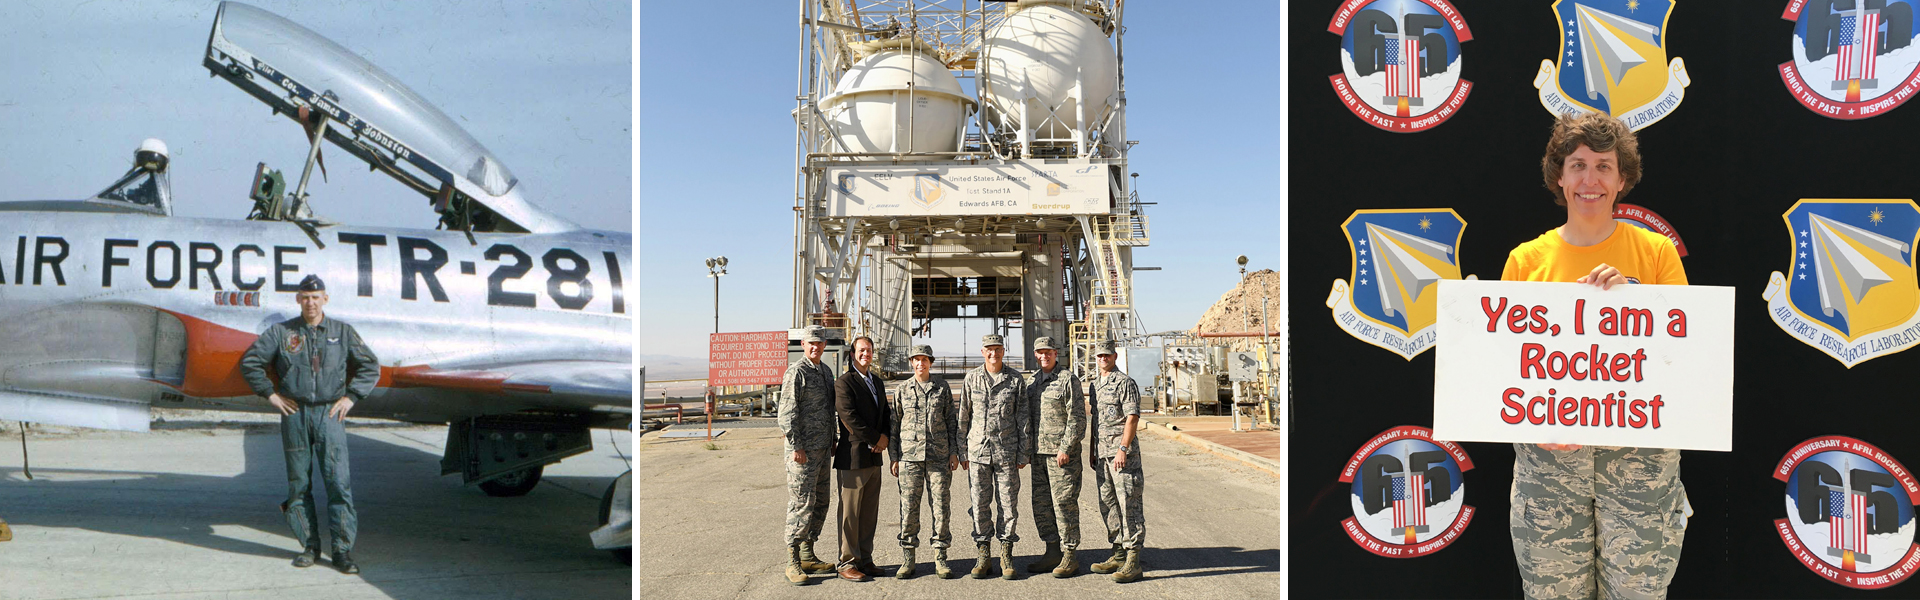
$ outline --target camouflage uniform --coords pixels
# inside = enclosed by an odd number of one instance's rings
[[[958,456],[961,445],[961,430],[957,421],[955,403],[948,384],[942,379],[932,378],[923,383],[911,378],[898,385],[893,395],[890,443],[887,451],[891,462],[900,463],[898,479],[902,528],[897,538],[903,548],[916,548],[919,542],[921,494],[928,492],[933,528],[930,538],[932,547],[943,549],[950,546],[950,458]]]
[[[1116,370],[1096,377],[1092,384],[1092,402],[1096,429],[1091,437],[1096,462],[1094,472],[1103,521],[1107,528],[1109,541],[1126,549],[1137,549],[1144,545],[1145,523],[1143,508],[1143,474],[1137,432],[1129,445],[1126,468],[1116,471],[1113,467],[1113,459],[1125,432],[1126,418],[1130,415],[1138,415],[1140,399],[1137,384],[1124,373]]]
[[[1586,447],[1571,451],[1551,451],[1532,444],[1514,444],[1516,455],[1509,521],[1512,543],[1527,598],[1589,598],[1664,599],[1679,558],[1690,508],[1679,475],[1679,450],[1650,448]]]
[[[968,371],[963,382],[964,399],[960,403],[958,420],[962,442],[962,458],[970,462],[969,474],[972,505],[969,511],[974,521],[973,538],[977,544],[987,543],[996,537],[1006,544],[1018,541],[1017,529],[1018,509],[1016,501],[1019,490],[1018,466],[1024,466],[1033,454],[1033,434],[1027,408],[1024,377],[1013,368],[1003,368],[998,375],[987,372],[984,365]],[[999,508],[997,522],[993,517],[995,504]]]
[[[778,420],[785,438],[783,453],[790,497],[787,512],[786,543],[790,545],[800,543],[809,544],[817,540],[822,530],[831,495],[828,473],[838,426],[833,387],[834,376],[828,367],[803,358],[790,365],[784,376],[779,401]],[[807,459],[805,463],[795,463],[790,456],[795,449],[803,450]]]
[[[1036,371],[1027,388],[1029,419],[1036,434],[1034,464],[1045,466],[1035,468],[1031,475],[1035,526],[1044,542],[1060,542],[1065,549],[1077,549],[1079,542],[1079,496],[1082,485],[1082,463],[1081,440],[1086,436],[1087,416],[1080,381],[1064,363],[1057,363],[1053,371]],[[1065,467],[1059,466],[1056,459],[1061,452],[1069,454],[1069,462]],[[1055,481],[1061,483],[1057,488],[1051,484]]]

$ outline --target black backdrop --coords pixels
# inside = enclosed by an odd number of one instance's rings
[[[1341,71],[1339,37],[1326,31],[1337,0],[1290,1],[1288,95],[1291,380],[1295,419],[1289,442],[1290,586],[1294,597],[1521,597],[1506,524],[1513,457],[1509,444],[1465,443],[1476,468],[1465,474],[1466,503],[1479,509],[1465,533],[1449,547],[1420,559],[1390,559],[1369,554],[1346,537],[1338,522],[1353,515],[1338,473],[1348,457],[1372,436],[1394,425],[1432,426],[1433,352],[1409,360],[1353,338],[1338,328],[1324,304],[1332,282],[1349,276],[1348,244],[1338,226],[1356,209],[1454,208],[1467,223],[1457,254],[1462,273],[1497,280],[1509,249],[1565,222],[1565,212],[1543,188],[1538,164],[1552,120],[1530,85],[1540,63],[1555,53],[1559,33],[1548,1],[1455,1],[1475,39],[1462,44],[1462,78],[1475,84],[1462,110],[1447,122],[1415,135],[1384,132],[1355,117],[1339,102],[1328,78]],[[1920,351],[1882,356],[1851,368],[1782,332],[1767,316],[1761,295],[1771,271],[1789,272],[1790,237],[1780,215],[1801,198],[1913,198],[1920,195],[1920,164],[1915,164],[1920,102],[1862,121],[1839,121],[1815,114],[1790,97],[1775,67],[1791,59],[1793,23],[1780,18],[1787,1],[1679,1],[1668,23],[1667,56],[1683,58],[1692,81],[1682,104],[1665,119],[1640,131],[1645,177],[1622,201],[1647,207],[1669,220],[1687,244],[1686,270],[1692,284],[1736,287],[1734,453],[1683,452],[1682,476],[1694,508],[1671,598],[1920,598],[1920,582],[1908,581],[1876,591],[1855,590],[1828,582],[1795,561],[1771,526],[1785,515],[1784,486],[1770,471],[1792,446],[1817,435],[1847,435],[1877,445],[1909,467],[1920,466],[1920,399],[1912,392]]]

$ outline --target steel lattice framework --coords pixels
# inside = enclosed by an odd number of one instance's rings
[[[883,368],[902,369],[916,314],[931,320],[931,295],[914,293],[915,278],[935,274],[1016,279],[1022,282],[1018,316],[1030,357],[1031,339],[1045,334],[1073,342],[1072,365],[1091,366],[1094,341],[1130,337],[1142,331],[1131,301],[1132,248],[1147,245],[1146,220],[1128,174],[1124,89],[1123,0],[1028,0],[1024,2],[982,2],[978,0],[801,0],[796,69],[794,183],[794,242],[792,326],[824,325],[846,339],[864,334],[877,340]],[[931,153],[855,153],[839,145],[820,106],[838,82],[874,44],[886,40],[929,48],[981,107],[988,103],[979,89],[986,39],[1009,14],[1035,4],[1054,4],[1086,16],[1107,35],[1117,53],[1116,97],[1106,100],[1104,112],[1080,117],[1074,139],[1048,138],[1002,130],[981,109],[968,118],[959,151]],[[1100,165],[1109,173],[1111,211],[1092,215],[955,215],[892,218],[833,215],[827,209],[827,168],[897,166],[904,170],[949,165],[988,165],[1021,160]],[[995,330],[1008,334],[1014,319],[995,310]]]

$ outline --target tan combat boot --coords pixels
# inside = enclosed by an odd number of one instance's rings
[[[805,585],[808,581],[808,577],[800,565],[800,548],[798,544],[789,546],[790,560],[784,571],[785,577],[789,583],[796,586]]]
[[[833,564],[823,562],[816,556],[813,547],[814,542],[809,541],[800,545],[799,556],[799,562],[801,569],[810,574],[825,574],[832,573],[836,570]]]
[[[1001,547],[1000,561],[1001,575],[1004,580],[1015,580],[1017,571],[1014,563],[1013,544],[1010,542],[1002,542]]]
[[[1089,567],[1092,572],[1102,574],[1107,574],[1115,572],[1123,563],[1125,556],[1124,552],[1121,546],[1117,543],[1113,545],[1113,552],[1109,559],[1103,562],[1094,564]]]
[[[954,576],[953,572],[947,562],[946,548],[937,548],[934,563],[936,574],[939,578],[946,579],[950,579]]]
[[[1046,546],[1046,551],[1040,559],[1027,567],[1027,571],[1033,573],[1039,573],[1051,571],[1058,565],[1061,559],[1061,547],[1059,542],[1045,542]]]
[[[1126,558],[1122,567],[1110,577],[1117,583],[1127,583],[1139,580],[1142,576],[1142,568],[1140,564],[1140,548],[1126,549]]]
[[[1070,577],[1076,574],[1079,565],[1076,559],[1074,549],[1065,549],[1058,565],[1052,572],[1054,577],[1059,578],[1063,578]]]
[[[976,579],[984,579],[989,577],[988,573],[989,569],[988,565],[991,555],[990,545],[987,543],[977,543],[977,557],[975,566],[971,572],[972,577]]]
[[[902,563],[894,576],[898,579],[908,579],[913,577],[916,573],[915,549],[911,548],[903,547],[902,550],[904,558]]]

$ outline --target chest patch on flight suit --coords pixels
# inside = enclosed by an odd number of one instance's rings
[[[288,337],[286,344],[286,351],[290,354],[296,354],[300,353],[304,345],[304,341],[302,336],[298,334],[293,334]]]

